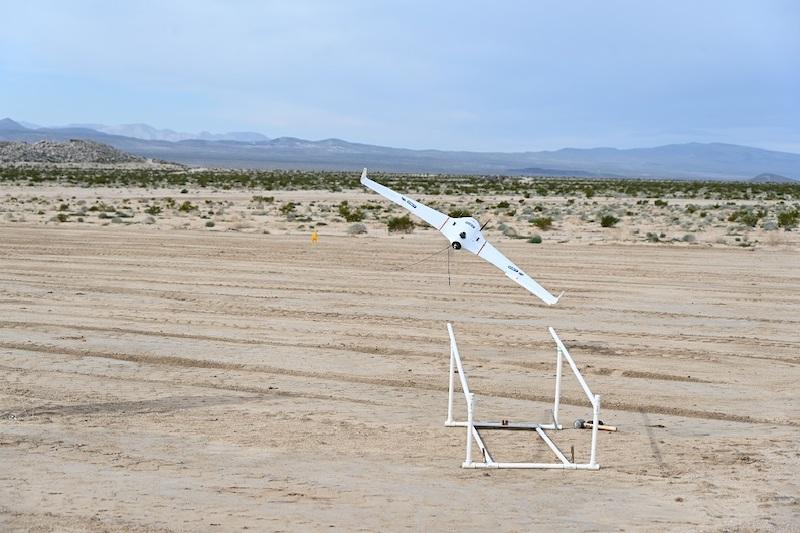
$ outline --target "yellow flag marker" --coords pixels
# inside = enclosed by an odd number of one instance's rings
[[[318,241],[318,233],[316,229],[313,229],[311,235],[311,242],[313,243],[317,243]]]

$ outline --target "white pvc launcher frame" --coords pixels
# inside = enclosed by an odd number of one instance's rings
[[[552,327],[547,328],[556,344],[557,350],[555,391],[551,423],[522,423],[475,421],[475,396],[470,390],[453,331],[452,324],[448,323],[447,327],[450,338],[450,362],[448,408],[445,426],[454,427],[466,427],[466,456],[462,468],[490,468],[545,469],[597,470],[601,467],[597,462],[597,439],[599,420],[600,396],[593,394],[568,351]],[[558,421],[563,365],[564,359],[568,363],[592,407],[593,415],[590,456],[589,463],[572,463],[546,433],[546,430],[560,430],[564,428]],[[522,430],[535,431],[560,462],[548,463],[498,462],[493,459],[480,434],[481,429],[488,430]],[[467,408],[467,421],[457,421],[453,419],[453,409],[455,390],[455,373],[458,373]],[[483,462],[473,461],[473,440],[483,456]]]

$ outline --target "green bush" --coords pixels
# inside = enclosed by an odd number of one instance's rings
[[[727,220],[730,222],[739,222],[742,224],[754,227],[758,224],[759,220],[768,214],[765,210],[761,209],[755,211],[745,210],[744,209],[731,213]]]
[[[619,221],[619,219],[611,214],[606,214],[608,215],[604,215],[601,219],[601,226],[604,227],[612,227],[616,225]]]
[[[162,208],[161,207],[156,205],[151,205],[153,206],[149,206],[144,210],[146,214],[152,215],[156,215],[161,213],[162,212]]]
[[[293,202],[289,202],[287,203],[282,205],[279,209],[280,212],[285,215],[289,215],[291,213],[295,210],[297,204]]]
[[[778,225],[785,228],[795,226],[800,218],[800,210],[794,209],[795,210],[781,212],[777,216]]]
[[[405,215],[400,217],[392,217],[387,221],[388,231],[393,232],[412,233],[414,226],[413,222],[408,215]]]
[[[542,237],[537,234],[533,234],[528,240],[529,243],[538,244],[542,243]]]
[[[470,212],[465,209],[458,208],[451,210],[448,214],[449,217],[454,218],[470,217],[472,216]]]
[[[184,201],[179,207],[178,210],[182,212],[190,212],[196,209],[197,209],[197,207],[187,200],[188,201]]]
[[[531,223],[535,226],[544,231],[549,230],[552,226],[552,222],[553,222],[551,217],[538,217],[531,220]]]
[[[210,220],[205,223],[205,225],[206,227],[211,228],[215,226],[215,222]]]
[[[347,201],[343,201],[343,202],[339,204],[338,209],[339,214],[348,222],[361,222],[364,218],[364,212],[358,209],[354,211],[351,211]]]
[[[754,212],[748,212],[743,214],[739,218],[739,222],[740,222],[751,227],[755,227],[760,219],[758,213]]]
[[[654,202],[654,205],[658,207],[664,207],[668,206],[668,202],[660,199],[656,199]]]

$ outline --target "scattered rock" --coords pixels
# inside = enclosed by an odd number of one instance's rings
[[[367,228],[364,224],[360,223],[354,223],[348,227],[346,231],[348,235],[356,235],[367,234]]]

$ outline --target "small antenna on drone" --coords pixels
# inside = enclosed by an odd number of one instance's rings
[[[486,221],[480,228],[480,231],[482,231],[489,223],[493,221],[494,217],[490,214]]]
[[[447,263],[448,282],[448,286],[451,286],[450,265],[450,258],[451,250],[448,246]]]

